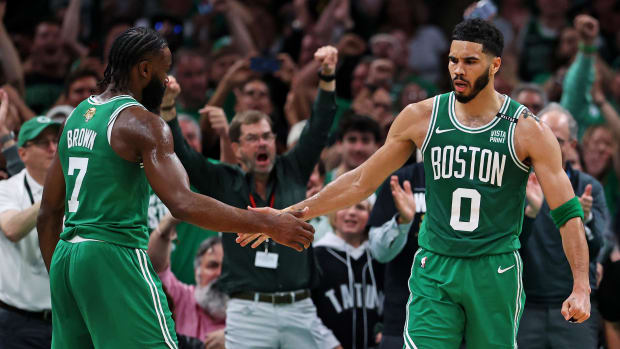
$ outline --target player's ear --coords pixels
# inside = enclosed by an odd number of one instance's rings
[[[150,81],[152,72],[153,70],[152,64],[149,60],[144,60],[138,63],[138,72],[140,76],[141,77],[148,81]]]
[[[493,57],[491,64],[490,69],[491,74],[494,75],[498,72],[501,65],[501,57],[495,56],[497,57]]]

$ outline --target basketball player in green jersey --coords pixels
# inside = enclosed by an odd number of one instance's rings
[[[174,152],[171,132],[164,121],[154,112],[159,109],[168,79],[166,73],[171,65],[171,54],[164,39],[152,30],[145,28],[131,28],[120,35],[113,43],[104,79],[108,87],[101,95],[90,97],[79,105],[67,119],[59,143],[57,155],[47,175],[37,226],[43,259],[50,273],[53,315],[52,348],[177,348],[177,342],[173,321],[159,280],[145,251],[148,242],[147,213],[150,185],[176,218],[215,231],[263,232],[279,242],[299,250],[312,243],[312,227],[288,214],[270,217],[254,212],[237,209],[191,191],[185,171]]]
[[[560,148],[552,132],[524,107],[494,90],[494,77],[500,67],[503,38],[495,27],[483,20],[468,20],[457,25],[453,32],[448,65],[454,91],[406,107],[397,118],[391,128],[384,146],[358,168],[341,176],[314,196],[288,209],[293,210],[308,208],[305,219],[322,215],[357,202],[368,196],[394,171],[402,166],[417,145],[423,153],[426,178],[427,213],[419,234],[419,249],[414,258],[409,285],[410,291],[404,337],[406,348],[435,349],[457,349],[464,337],[468,348],[515,348],[518,326],[525,299],[521,281],[522,265],[518,252],[526,184],[530,167],[535,170],[562,236],[564,250],[573,271],[573,292],[563,304],[562,313],[567,321],[584,322],[589,316],[588,252],[582,220],[583,213],[562,166]],[[265,238],[259,234],[240,235],[237,241],[243,245],[255,240],[254,246]],[[260,209],[264,212],[275,213],[268,209]]]

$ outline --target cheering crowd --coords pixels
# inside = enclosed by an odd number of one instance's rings
[[[188,174],[192,190],[238,208],[285,208],[313,195],[331,181],[361,165],[384,143],[389,127],[403,107],[451,90],[451,78],[446,70],[451,28],[464,18],[478,17],[492,22],[505,36],[501,69],[495,77],[495,88],[528,108],[550,127],[561,148],[563,165],[582,206],[590,260],[591,318],[583,324],[570,324],[561,317],[560,306],[572,288],[571,270],[562,249],[562,241],[536,177],[532,172],[527,185],[525,214],[520,239],[526,302],[517,339],[521,348],[620,348],[620,182],[620,9],[614,1],[540,0],[527,3],[516,0],[474,3],[397,0],[304,0],[282,1],[250,0],[53,1],[35,0],[21,3],[0,1],[0,278],[0,348],[50,348],[52,328],[49,278],[39,250],[36,225],[45,176],[55,156],[63,123],[84,99],[103,92],[102,80],[112,44],[119,34],[134,26],[151,27],[165,38],[172,53],[171,82],[158,109],[174,138],[174,150]],[[313,246],[300,252],[268,240],[255,249],[238,245],[233,234],[209,231],[174,218],[152,189],[148,206],[148,226],[151,231],[147,253],[167,295],[180,348],[402,348],[409,274],[426,208],[422,154],[418,151],[378,191],[356,205],[310,221],[315,230]]]

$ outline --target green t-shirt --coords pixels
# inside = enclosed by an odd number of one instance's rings
[[[590,92],[595,78],[595,60],[594,56],[584,54],[580,51],[569,68],[564,79],[563,91],[561,99],[561,105],[567,109],[575,119],[578,125],[578,139],[581,140],[584,133],[590,126],[602,124],[605,120],[600,111],[593,103],[592,97]]]
[[[45,83],[36,83],[38,84],[27,85],[25,93],[25,103],[36,113],[40,115],[46,113],[56,102],[62,93],[63,91],[63,84]]]

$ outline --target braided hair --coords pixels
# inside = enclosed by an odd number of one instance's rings
[[[120,90],[127,89],[129,81],[129,73],[132,67],[145,57],[148,54],[157,53],[168,45],[164,38],[157,32],[147,27],[132,27],[121,34],[114,40],[109,54],[108,63],[104,73],[104,77],[100,84],[103,90],[111,83],[114,83],[115,87]]]

